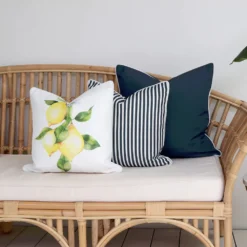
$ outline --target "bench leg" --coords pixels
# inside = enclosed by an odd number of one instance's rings
[[[224,221],[221,220],[220,223],[220,237],[224,237]]]
[[[5,234],[7,234],[11,232],[12,230],[12,223],[10,222],[3,222],[1,223],[2,227],[2,232]]]
[[[233,247],[232,234],[232,219],[230,216],[228,219],[227,217],[225,221],[224,222],[224,243],[225,243],[224,247]]]
[[[79,242],[79,247],[87,247],[86,229],[86,221],[84,220],[79,220],[78,222],[78,226]]]

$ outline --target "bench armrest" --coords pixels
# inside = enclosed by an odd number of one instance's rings
[[[232,203],[232,195],[236,178],[237,178],[239,171],[243,163],[247,153],[247,102],[242,102],[239,106],[237,111],[231,123],[228,127],[221,146],[222,156],[220,157],[225,177],[225,182],[224,201],[227,205]]]

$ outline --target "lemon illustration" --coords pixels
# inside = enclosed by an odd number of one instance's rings
[[[49,124],[49,126],[52,125],[57,124],[63,121],[66,115],[67,111],[67,107],[65,102],[58,102],[56,103],[55,103],[50,106],[49,107],[46,112],[46,118]]]
[[[56,152],[58,150],[59,146],[56,142],[56,138],[54,132],[54,130],[49,130],[51,131],[48,131],[45,135],[42,140],[42,143],[44,148],[50,157],[54,152]]]
[[[68,128],[68,136],[60,145],[59,149],[62,154],[70,161],[72,161],[75,156],[81,152],[84,148],[84,139],[72,123]]]

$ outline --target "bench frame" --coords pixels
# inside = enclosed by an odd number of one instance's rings
[[[92,221],[92,247],[104,247],[115,236],[120,232],[128,228],[145,223],[168,223],[179,227],[191,233],[201,241],[206,247],[220,247],[220,237],[224,236],[225,247],[232,247],[232,195],[237,175],[247,153],[247,103],[212,90],[210,97],[210,104],[213,108],[211,120],[208,129],[208,135],[212,136],[214,143],[223,151],[220,160],[224,172],[225,184],[224,196],[221,202],[67,202],[37,202],[15,201],[0,201],[0,221],[4,232],[10,231],[10,221],[25,222],[38,226],[49,233],[64,247],[75,247],[75,228],[78,227],[79,247],[87,247],[86,222]],[[87,80],[91,78],[101,81],[113,80],[115,85],[115,90],[119,90],[114,68],[97,66],[75,65],[24,65],[20,66],[12,66],[0,67],[0,154],[31,154],[32,124],[30,102],[28,91],[33,85],[55,93],[70,101],[87,89]],[[210,220],[213,222],[214,236],[212,242],[209,237]],[[170,77],[151,74],[161,80],[169,80]],[[66,221],[68,225],[68,234],[64,233],[63,225]],[[229,125],[226,121],[230,115],[232,119]],[[202,230],[199,226],[202,221]],[[28,122],[27,128],[24,126]]]

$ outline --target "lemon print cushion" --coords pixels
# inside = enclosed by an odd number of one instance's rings
[[[113,82],[109,81],[100,86],[86,92],[71,102],[67,102],[60,97],[52,93],[36,88],[31,88],[30,92],[30,96],[32,111],[33,123],[32,154],[33,164],[28,164],[23,167],[23,171],[36,172],[73,172],[96,173],[102,173],[119,172],[123,169],[118,165],[111,162],[112,152],[113,98]]]

